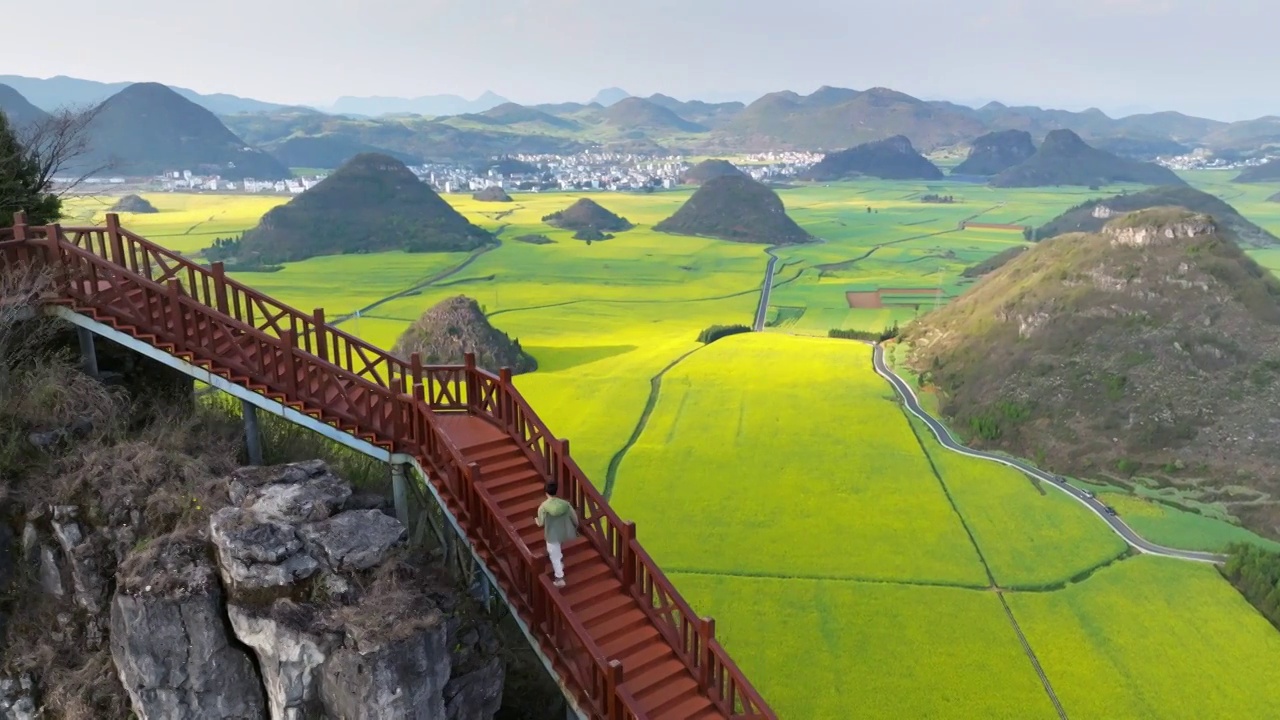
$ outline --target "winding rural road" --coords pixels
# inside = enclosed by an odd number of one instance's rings
[[[753,330],[759,332],[763,330],[765,325],[776,265],[779,259],[773,252],[773,248],[766,248],[769,259],[765,272],[761,295],[753,325]]]
[[[1186,560],[1211,563],[1225,562],[1226,556],[1213,553],[1173,549],[1154,544],[1143,539],[1118,517],[1109,513],[1104,504],[1084,491],[1068,484],[1057,476],[1040,470],[1029,464],[1017,459],[970,449],[959,443],[941,422],[924,411],[909,384],[886,366],[882,344],[875,344],[873,348],[873,362],[875,371],[891,383],[911,413],[927,424],[933,434],[944,447],[956,453],[997,462],[1016,469],[1069,495],[1090,509],[1104,521],[1131,546],[1143,553]]]

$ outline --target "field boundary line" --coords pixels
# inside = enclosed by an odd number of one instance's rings
[[[987,585],[935,581],[858,577],[851,576],[816,574],[790,574],[762,572],[705,570],[685,568],[674,566],[667,573],[707,577],[730,577],[746,579],[771,580],[798,580],[878,585],[896,585],[916,587],[924,587],[988,593],[992,589]]]
[[[1068,716],[1059,699],[1053,689],[1035,653],[1024,634],[1005,598],[1003,593],[997,591],[997,596],[1026,655],[1032,664],[1035,671],[1040,678],[1043,686],[1058,715],[1061,720],[1068,720]]]
[[[606,500],[610,500],[616,483],[617,472],[624,457],[634,445],[647,427],[647,423],[659,399],[662,379],[665,374],[685,359],[708,346],[703,344],[680,355],[665,366],[656,374],[650,378],[651,389],[645,405],[630,436],[623,446],[611,458],[607,467],[605,484],[602,493]]]
[[[913,424],[909,420],[904,414],[904,421],[906,421],[921,452],[924,456],[948,503],[952,509],[975,550],[978,559],[988,578],[991,588],[999,589],[1000,587],[979,544],[976,539],[963,514],[959,509],[946,483]]]
[[[903,410],[904,417],[942,490],[970,540],[991,583],[991,587],[995,592],[1022,647],[1026,656],[1040,680],[1043,688],[1058,714],[1060,720],[1068,720],[1068,717],[1056,694],[1033,649],[1023,634],[1004,597],[1003,590],[996,580],[982,549],[950,492],[949,488],[914,425]]]

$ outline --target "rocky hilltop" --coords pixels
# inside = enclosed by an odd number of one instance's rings
[[[1176,208],[1156,208],[1114,218],[1099,233],[1068,233],[1037,244],[982,279],[959,299],[907,326],[901,336],[911,346],[910,363],[941,392],[943,412],[970,443],[1033,458],[1055,471],[1125,481],[1134,473],[1222,502],[1251,529],[1280,539],[1280,350],[1280,282],[1241,251],[1231,234],[1210,216]]]
[[[974,140],[966,160],[952,170],[952,175],[966,175],[989,176],[996,175],[1027,160],[1037,151],[1029,132],[1019,130],[1005,130],[984,135]]]
[[[1277,193],[1277,194],[1270,197],[1268,199],[1269,202],[1280,202],[1280,193]]]
[[[1074,207],[1034,231],[1034,237],[1041,240],[1071,232],[1098,232],[1113,218],[1127,213],[1150,208],[1177,206],[1196,212],[1210,215],[1240,242],[1257,247],[1280,246],[1280,240],[1275,235],[1246,219],[1233,207],[1216,196],[1185,185],[1156,187],[1141,192],[1118,195],[1107,198],[1090,200]]]
[[[407,358],[411,353],[419,352],[425,364],[462,364],[466,352],[474,352],[478,366],[495,373],[505,366],[515,374],[530,372],[537,368],[536,360],[522,349],[519,342],[491,325],[477,302],[461,294],[438,303],[405,330],[397,341],[393,351],[398,356]]]
[[[828,154],[804,175],[804,179],[819,181],[832,181],[864,176],[895,180],[918,179],[934,180],[944,178],[943,173],[935,165],[918,153],[905,136],[895,136],[888,139],[870,142],[845,150]]]
[[[787,215],[784,204],[776,192],[747,176],[739,174],[717,177],[704,183],[675,214],[655,225],[653,230],[677,234],[713,237],[732,241],[780,245],[809,242],[815,239],[801,228]]]
[[[1135,183],[1158,186],[1185,185],[1184,181],[1172,171],[1159,165],[1124,158],[1088,145],[1075,133],[1069,130],[1055,130],[1048,133],[1038,150],[1026,160],[1001,172],[992,179],[990,185],[997,187],[1033,187],[1067,185],[1098,186],[1120,183]]]
[[[701,162],[686,172],[683,178],[684,183],[699,185],[717,177],[727,176],[744,175],[742,171],[730,162],[722,159],[708,159]]]
[[[306,259],[313,256],[396,250],[415,252],[465,252],[495,242],[490,233],[472,224],[412,173],[403,163],[386,155],[371,153],[358,155],[315,186],[264,215],[258,225],[242,236],[237,258],[241,263],[272,264]]]
[[[138,195],[134,194],[130,194],[123,197],[109,208],[109,212],[145,214],[157,213],[158,211],[151,203]]]

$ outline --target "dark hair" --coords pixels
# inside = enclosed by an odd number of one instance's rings
[[[556,481],[551,481],[546,483],[545,490],[547,494],[553,496],[557,495],[558,491],[558,487]]]

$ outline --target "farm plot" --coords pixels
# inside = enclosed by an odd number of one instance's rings
[[[1280,684],[1275,682],[1275,668],[1280,666],[1280,634],[1210,566],[1140,555],[1100,570],[1084,582],[1054,592],[1011,593],[1007,600],[1070,717],[1200,719],[1272,717],[1280,701]]]
[[[290,196],[232,195],[181,193],[142,193],[142,197],[160,212],[143,214],[121,213],[121,223],[125,228],[177,252],[192,256],[212,244],[215,238],[234,236],[254,226],[267,211],[288,201]],[[105,214],[118,198],[109,196],[89,196],[68,201],[65,213],[78,224],[103,224]]]
[[[889,387],[870,370],[870,348],[857,343],[750,333],[725,338],[692,355],[665,375],[657,405],[642,434],[620,465],[614,496],[618,510],[638,523],[645,545],[667,569],[729,574],[915,581],[981,587],[988,583],[975,553],[903,416],[896,412]]]
[[[903,718],[1023,720],[1049,720],[1058,718],[994,593],[974,590],[889,584],[675,574],[672,578],[680,591],[699,611],[716,618],[718,637],[782,718],[810,720],[844,720],[850,718]]]
[[[1052,586],[1063,583],[1077,575],[1111,561],[1127,552],[1127,544],[1088,509],[1064,493],[1048,488],[1038,488],[1026,475],[998,463],[965,456],[943,449],[921,421],[911,417],[911,423],[943,481],[999,585],[1008,588]]]

